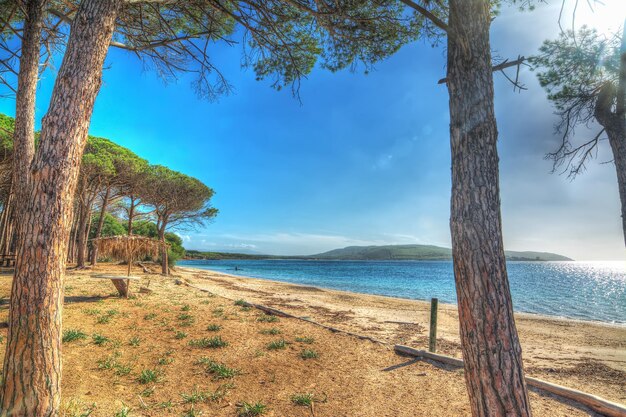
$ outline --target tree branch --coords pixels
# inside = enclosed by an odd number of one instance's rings
[[[518,66],[518,67],[524,63],[526,59],[525,57],[521,56],[514,60],[512,61],[506,60],[503,62],[492,67],[492,72],[501,71],[507,68]],[[443,84],[447,83],[447,76],[446,78],[439,79],[438,84]],[[513,83],[517,86],[517,82]]]
[[[449,29],[447,24],[431,12],[430,11],[411,0],[399,0],[403,3],[412,8],[422,15],[428,19],[434,24],[448,34]]]

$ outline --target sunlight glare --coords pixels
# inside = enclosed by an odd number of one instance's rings
[[[578,0],[578,4],[575,14],[575,26],[578,27],[585,25],[592,27],[602,33],[608,35],[616,33],[619,29],[623,27],[626,16],[626,0],[604,0],[592,1]],[[564,17],[569,9],[570,16],[574,11],[574,5],[576,2],[569,1],[569,6],[564,9]]]

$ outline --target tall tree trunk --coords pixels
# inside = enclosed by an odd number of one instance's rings
[[[14,197],[13,188],[12,185],[5,203],[2,216],[2,228],[0,236],[0,254],[7,254],[9,253],[8,249],[10,244],[10,232],[13,221],[13,203]]]
[[[168,247],[165,244],[165,237],[166,223],[164,222],[159,229],[158,234],[159,232],[159,240],[162,242],[163,246],[161,250],[161,257],[162,275],[168,275],[169,273]]]
[[[72,221],[70,229],[70,237],[68,245],[68,257],[67,262],[74,263],[75,259],[75,251],[77,236],[78,226],[76,221]],[[76,218],[75,214],[72,218]]]
[[[609,132],[609,138],[612,149],[617,170],[618,182],[621,205],[621,209],[623,234],[626,245],[626,19],[624,22],[621,47],[620,66],[620,71],[618,84],[616,110],[616,131],[612,140]]]
[[[101,84],[102,68],[122,0],[83,0],[74,18],[62,64],[54,86],[48,112],[42,123],[41,142],[34,159],[30,191],[26,200],[18,240],[18,251],[9,312],[9,326],[3,372],[2,400],[0,416],[27,416],[31,417],[58,416],[60,401],[63,276],[66,264],[67,244],[72,214],[72,202],[95,99]]]
[[[30,0],[24,2],[26,12],[23,31],[16,103],[15,124],[13,137],[14,141],[12,183],[18,207],[23,207],[24,201],[28,192],[28,184],[31,177],[31,165],[33,161],[35,150],[34,130],[35,122],[35,104],[39,70],[42,31],[47,0]],[[24,210],[14,210],[15,216],[20,215]],[[20,220],[16,217],[15,220],[19,226]]]
[[[603,126],[607,134],[612,151],[617,174],[618,187],[620,198],[623,235],[626,246],[626,20],[625,23],[622,39],[619,74],[617,86],[610,82],[606,82],[600,90],[595,104],[594,115],[599,124]]]
[[[130,207],[128,213],[128,222],[127,226],[128,230],[128,236],[132,235],[132,229],[133,221],[135,206],[134,200],[131,196],[130,203]]]
[[[98,239],[101,235],[105,217],[110,195],[111,187],[107,186],[105,194],[103,198],[98,222],[94,237]],[[97,246],[93,244],[91,255],[91,265],[95,266],[97,262]]]
[[[623,233],[625,244],[626,246],[626,121],[622,120],[617,132],[608,132],[609,142],[612,149],[614,161],[616,168],[619,194],[621,205],[621,212]]]
[[[529,417],[531,413],[522,365],[521,349],[515,325],[504,254],[501,225],[497,141],[498,136],[494,110],[494,98],[489,35],[490,17],[488,0],[450,0],[447,70],[449,96],[452,167],[451,230],[454,266],[466,383],[473,416],[508,417],[512,416]]]
[[[89,222],[91,211],[90,207],[90,203],[81,205],[80,216],[77,225],[76,258],[77,268],[83,268],[85,267],[87,251],[88,231]]]

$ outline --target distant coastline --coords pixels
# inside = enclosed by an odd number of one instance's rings
[[[431,245],[386,245],[382,246],[351,246],[318,254],[290,256],[242,253],[236,253],[194,250],[186,250],[185,260],[270,260],[274,259],[293,260],[344,260],[348,261],[364,260],[385,261],[400,260],[404,261],[411,260],[452,260],[452,250],[448,248]],[[541,262],[552,261],[572,261],[574,260],[563,255],[547,252],[523,251],[506,251],[506,258],[510,261],[537,261]]]

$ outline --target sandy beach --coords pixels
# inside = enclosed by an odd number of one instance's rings
[[[127,267],[105,264],[89,269],[68,271],[65,282],[63,365],[61,417],[162,416],[236,416],[246,403],[263,405],[265,417],[442,417],[471,415],[462,369],[396,355],[391,345],[334,332],[307,321],[268,315],[237,300],[256,302],[391,343],[398,342],[423,348],[426,338],[426,303],[325,290],[176,267],[175,275],[164,278],[154,264],[132,284],[130,299],[120,298],[109,279],[95,279],[99,273],[124,275]],[[534,375],[599,394],[615,401],[624,402],[624,348],[625,332],[624,328],[520,316],[518,320],[526,353],[527,370]],[[532,389],[529,393],[534,416],[563,417],[599,416],[584,406]],[[454,308],[441,306],[440,352],[459,355]],[[7,321],[11,274],[0,275],[0,321]],[[0,327],[0,357],[2,361],[8,329]],[[310,397],[311,405],[302,406],[294,398]]]
[[[428,302],[346,292],[231,275],[217,272],[181,267],[176,271],[198,286],[220,295],[235,299],[240,299],[276,308],[300,317],[307,317],[318,322],[348,331],[372,337],[391,344],[402,344],[427,350],[430,306]],[[626,326],[564,319],[530,314],[516,314],[516,322],[522,345],[526,374],[566,386],[595,394],[619,403],[626,403]],[[438,319],[438,352],[457,357],[461,357],[456,306],[440,304]]]

